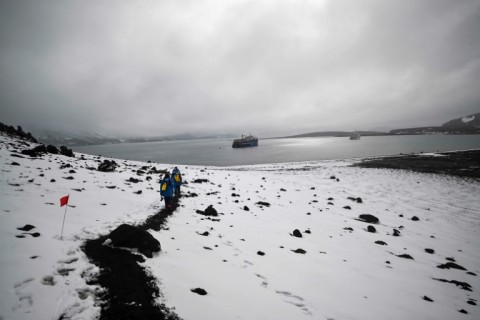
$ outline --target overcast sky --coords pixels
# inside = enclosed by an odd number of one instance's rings
[[[30,129],[36,126],[64,130],[80,130],[129,135],[160,135],[190,132],[254,133],[263,136],[329,130],[391,129],[412,126],[438,125],[451,119],[480,112],[480,0],[406,0],[396,1],[374,0],[257,0],[247,1],[225,0],[149,0],[42,1],[0,0],[0,121]]]

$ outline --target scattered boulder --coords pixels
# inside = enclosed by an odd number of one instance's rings
[[[447,262],[449,263],[442,264],[437,266],[437,268],[444,269],[452,269],[463,270],[467,270],[467,269],[457,264],[452,262]]]
[[[70,149],[65,146],[61,146],[60,149],[60,154],[68,157],[75,157],[73,152],[72,149]]]
[[[380,245],[387,245],[387,243],[383,241],[379,240],[374,242],[377,244]]]
[[[104,160],[98,167],[97,170],[103,172],[112,172],[116,170],[117,164],[116,162],[112,160],[113,161],[108,160]]]
[[[260,206],[264,206],[269,207],[270,205],[270,203],[261,201],[257,202],[256,204]]]
[[[430,254],[434,254],[435,252],[435,250],[434,249],[426,248],[425,251],[426,252]]]
[[[245,205],[243,208],[244,211],[250,211],[249,207]]]
[[[301,238],[303,237],[302,233],[297,229],[296,228],[293,232],[293,234],[292,234],[294,237]]]
[[[130,177],[128,181],[129,182],[134,183],[138,183],[142,180],[136,178]]]
[[[348,206],[344,206],[343,208],[349,210],[351,210],[351,207],[347,205]]]
[[[218,216],[218,213],[216,209],[211,205],[209,205],[204,211],[198,210],[196,210],[196,213],[206,216]]]
[[[370,225],[367,227],[367,231],[371,233],[376,233],[376,230],[374,226]]]
[[[425,297],[424,295],[423,300],[430,302],[434,302],[432,299],[426,296]]]
[[[261,251],[257,251],[257,255],[264,256],[265,254],[265,253]]]
[[[346,227],[344,228],[343,229],[343,230],[352,231],[353,233],[354,229],[350,227]]]
[[[161,246],[159,241],[154,238],[150,233],[137,227],[126,224],[122,224],[110,233],[109,238],[113,246],[120,247],[124,247],[136,249],[147,257],[151,258],[153,257],[153,253],[161,251]]]
[[[379,223],[379,219],[373,215],[369,214],[361,214],[357,220],[368,223],[377,224]]]
[[[393,236],[400,236],[400,231],[396,230],[398,229],[393,229],[394,233],[393,231]]]
[[[196,179],[191,182],[193,183],[207,183],[210,181],[207,179]]]
[[[413,221],[419,221],[420,219],[416,216],[414,216],[410,219]]]
[[[35,226],[28,224],[25,225],[25,226],[17,228],[17,230],[25,231],[27,232],[35,228]]]
[[[60,152],[57,147],[56,147],[52,145],[48,145],[46,148],[47,152],[53,154],[60,154]]]
[[[196,293],[203,296],[203,295],[207,295],[207,294],[206,290],[205,290],[201,288],[194,288],[196,289],[191,289],[191,292]]]
[[[400,254],[402,255],[397,255],[397,257],[408,259],[414,260],[414,258],[408,254]]]
[[[299,248],[295,250],[292,250],[292,252],[299,254],[304,254],[307,252],[303,249]]]
[[[27,150],[23,150],[22,149],[21,154],[30,156],[30,157],[34,158],[38,156],[37,151],[36,153],[34,149],[25,149]]]

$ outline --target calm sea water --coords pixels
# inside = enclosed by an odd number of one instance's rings
[[[302,138],[284,139],[260,139],[258,147],[235,149],[231,147],[232,141],[223,139],[213,139],[182,141],[173,141],[117,144],[74,147],[75,151],[90,154],[130,160],[151,161],[161,163],[191,165],[227,166],[321,160],[360,158],[385,155],[394,155],[402,153],[410,153],[480,149],[480,135],[419,135],[415,136],[387,136],[363,137],[359,140],[353,140],[343,137]]]

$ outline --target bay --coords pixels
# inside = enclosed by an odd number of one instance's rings
[[[375,156],[397,155],[401,153],[439,152],[474,149],[480,149],[480,135],[443,135],[380,136],[365,136],[358,140],[350,140],[344,137],[326,137],[275,139],[260,139],[258,147],[235,149],[231,147],[232,141],[224,139],[208,139],[196,140],[114,144],[74,147],[75,151],[90,154],[121,159],[156,162],[170,164],[217,166],[229,166],[324,160],[363,158]]]

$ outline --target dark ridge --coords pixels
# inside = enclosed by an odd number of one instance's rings
[[[155,299],[162,295],[156,284],[156,279],[138,263],[144,261],[144,256],[103,244],[109,236],[104,234],[97,239],[86,241],[82,249],[92,263],[99,267],[100,272],[97,278],[89,282],[89,284],[96,284],[106,289],[98,298],[102,301],[101,308],[100,320],[133,319],[146,320],[176,320],[181,319],[163,304],[156,303]],[[178,197],[174,197],[172,210],[163,209],[146,219],[144,223],[136,226],[143,230],[152,229],[159,232],[165,224],[168,218],[178,206]]]
[[[15,127],[4,124],[0,121],[0,132],[3,132],[11,136],[15,136],[34,143],[38,143],[37,139],[34,138],[30,132],[24,132],[21,126],[17,126],[16,130]]]

